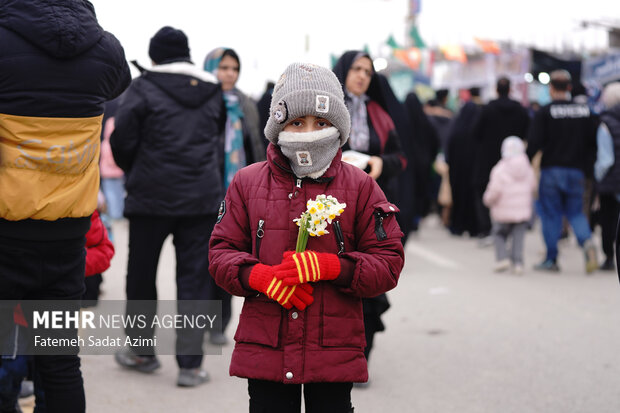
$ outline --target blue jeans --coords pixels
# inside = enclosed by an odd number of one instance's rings
[[[28,374],[28,356],[17,356],[14,358],[5,358],[0,367],[0,412],[14,412],[17,404],[22,381]]]
[[[103,178],[101,184],[104,195],[106,199],[107,212],[111,219],[119,219],[123,217],[125,193],[124,182],[124,177],[119,178]]]
[[[539,191],[539,209],[543,235],[547,250],[547,259],[556,261],[558,253],[557,244],[561,236],[562,224],[562,215],[566,217],[574,232],[580,246],[583,246],[584,242],[591,238],[591,231],[586,217],[583,212],[584,175],[581,170],[572,168],[556,167],[542,169],[541,173]]]

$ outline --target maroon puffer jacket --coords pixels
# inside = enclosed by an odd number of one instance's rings
[[[326,382],[363,382],[367,380],[367,367],[363,352],[365,340],[361,297],[373,297],[395,287],[404,263],[404,256],[401,240],[402,234],[394,216],[397,208],[389,203],[375,181],[358,168],[342,162],[340,150],[326,173],[317,180],[297,180],[290,170],[288,162],[277,146],[270,144],[268,148],[268,161],[248,166],[237,173],[229,188],[210,242],[210,271],[218,284],[232,294],[246,297],[235,336],[236,343],[229,372],[235,376],[291,383]],[[286,310],[276,302],[248,288],[247,277],[253,265],[259,262],[270,265],[280,264],[284,251],[295,249],[298,226],[292,221],[306,211],[306,201],[322,194],[331,195],[348,205],[339,219],[345,250],[340,254],[341,274],[337,280],[314,283],[314,302],[304,311]],[[340,248],[336,235],[336,228],[333,224],[328,227],[329,234],[316,238],[310,236],[307,249],[322,252],[338,253]]]

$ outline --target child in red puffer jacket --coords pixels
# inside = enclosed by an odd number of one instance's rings
[[[248,379],[250,411],[299,412],[303,393],[307,413],[348,413],[353,411],[351,400],[352,383],[368,381],[362,301],[362,297],[374,297],[395,287],[404,263],[402,235],[394,215],[399,209],[389,202],[373,178],[359,168],[342,161],[342,147],[350,136],[350,115],[345,105],[342,87],[332,71],[312,64],[294,63],[285,70],[275,87],[265,133],[270,142],[267,152],[267,161],[256,163],[237,172],[229,186],[211,237],[209,252],[210,271],[218,285],[230,293],[245,298],[236,333],[229,374]],[[318,227],[305,246],[296,245],[299,228],[295,221],[303,213],[329,209],[327,229],[316,218],[311,222]],[[340,205],[332,211],[328,201],[336,202]]]

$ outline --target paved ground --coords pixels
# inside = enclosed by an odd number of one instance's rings
[[[591,412],[620,412],[620,287],[616,273],[597,273],[592,277],[583,274],[583,254],[573,240],[562,243],[559,263],[563,271],[557,276],[527,270],[542,257],[543,249],[540,234],[533,230],[526,237],[526,272],[522,276],[492,274],[493,250],[479,248],[472,239],[451,237],[434,219],[427,219],[419,234],[411,239],[406,246],[406,265],[397,288],[389,294],[392,306],[384,318],[388,330],[378,336],[370,365],[371,385],[365,389],[353,389],[355,412],[421,412],[458,413]],[[247,412],[246,381],[227,376],[232,345],[227,345],[222,356],[209,356],[204,364],[212,376],[211,382],[195,389],[180,389],[175,386],[177,370],[173,356],[162,357],[163,369],[149,376],[121,369],[114,362],[112,356],[86,356],[82,358],[89,412]],[[127,236],[126,222],[114,225],[117,249],[112,268],[105,274],[104,299],[123,299]],[[160,298],[174,299],[174,254],[169,240],[161,257],[158,279]],[[242,299],[235,299],[233,320],[238,316]],[[227,334],[232,337],[236,325],[231,325]]]

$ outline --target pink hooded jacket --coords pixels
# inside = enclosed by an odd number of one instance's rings
[[[103,140],[101,144],[100,155],[100,173],[102,178],[120,178],[124,176],[124,172],[115,163],[110,145],[110,137],[114,129],[115,124],[114,121],[114,117],[110,117],[106,122],[104,126],[104,133]]]
[[[521,139],[517,137],[510,137],[505,139],[502,145],[502,158],[493,168],[490,175],[490,180],[483,196],[483,203],[490,208],[491,217],[494,222],[505,223],[515,223],[528,221],[532,215],[533,196],[536,189],[536,179],[533,169],[525,152],[525,148]]]

